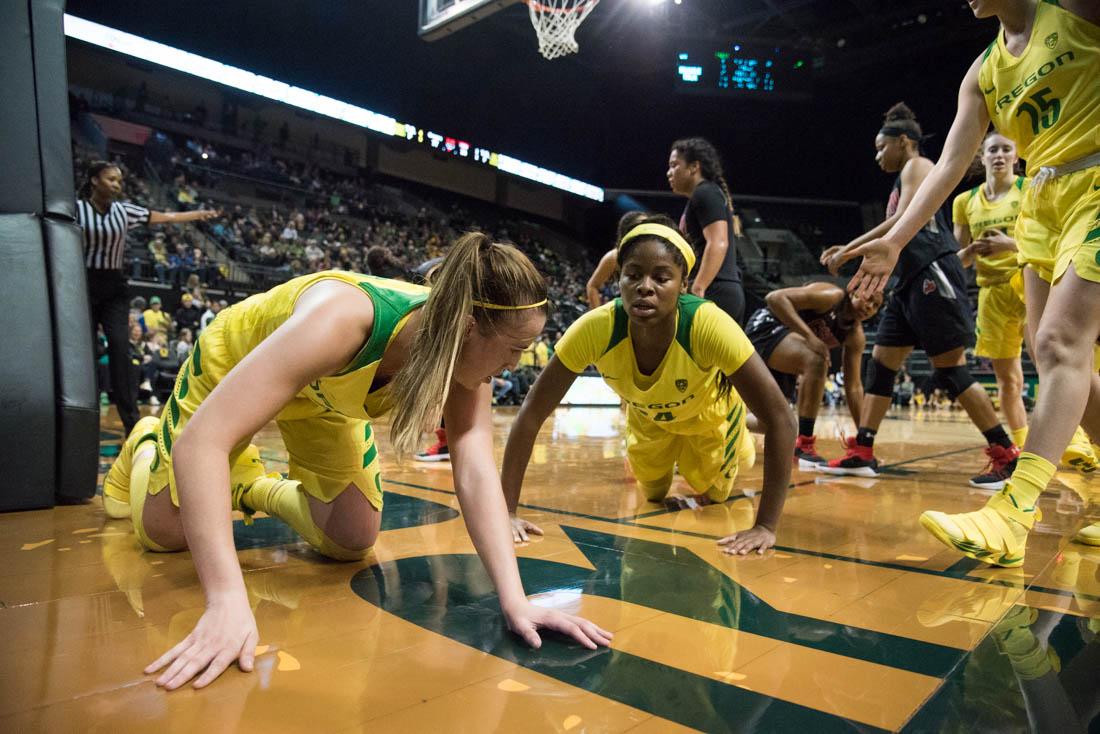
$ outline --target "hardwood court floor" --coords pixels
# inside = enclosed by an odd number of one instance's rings
[[[235,537],[262,643],[254,674],[231,670],[207,690],[164,693],[140,669],[189,632],[202,610],[202,597],[189,555],[142,553],[124,521],[107,521],[100,504],[0,515],[0,732],[423,732],[930,731],[1027,731],[1030,717],[1038,731],[1100,729],[1100,550],[1064,540],[1090,516],[1089,501],[1100,480],[1062,472],[1065,486],[1044,496],[1023,570],[993,569],[948,553],[917,525],[922,508],[958,511],[979,507],[988,494],[965,484],[983,465],[979,434],[955,413],[901,414],[885,422],[877,449],[888,470],[878,479],[830,478],[796,471],[775,550],[762,557],[732,558],[718,553],[713,539],[751,524],[760,468],[738,479],[743,494],[720,506],[671,512],[642,500],[624,467],[618,410],[562,409],[547,423],[534,454],[520,512],[547,533],[517,550],[526,589],[542,603],[583,614],[616,633],[612,649],[592,653],[553,637],[533,652],[505,631],[489,584],[462,523],[447,465],[386,465],[383,534],[366,562],[345,564],[324,561],[274,518],[235,524]],[[270,468],[285,470],[285,454],[273,426],[257,437]],[[515,412],[503,408],[495,416],[500,448]],[[104,445],[118,444],[117,421],[107,419]],[[838,443],[823,438],[821,452],[836,456]],[[834,419],[824,418],[817,433],[829,437]]]

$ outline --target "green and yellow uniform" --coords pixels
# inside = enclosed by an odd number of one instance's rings
[[[676,335],[656,370],[648,376],[639,370],[630,333],[628,316],[619,298],[589,312],[572,324],[555,347],[555,354],[566,368],[578,374],[592,363],[612,390],[627,403],[627,453],[632,471],[650,500],[660,500],[669,489],[674,463],[692,488],[718,502],[728,498],[740,464],[750,465],[755,455],[751,437],[745,427],[745,404],[734,390],[726,400],[718,398],[718,373],[733,374],[755,353],[750,342],[735,321],[711,302],[690,295],[679,296]]]
[[[1023,328],[1026,321],[1026,309],[1023,299],[1020,266],[1016,253],[1009,252],[988,256],[978,256],[975,261],[979,291],[978,302],[976,355],[993,359],[1019,358],[1023,337]],[[999,230],[1011,236],[1014,230],[1022,202],[1026,195],[1027,179],[1018,176],[1014,184],[1004,196],[992,202],[986,198],[984,183],[958,195],[953,202],[953,219],[956,225],[967,227],[972,241],[979,239],[989,230]]]
[[[388,346],[405,325],[412,312],[427,300],[429,288],[342,271],[326,271],[296,278],[224,310],[204,331],[178,374],[173,393],[164,408],[155,432],[157,450],[148,481],[148,495],[155,495],[169,487],[173,504],[179,505],[172,465],[172,445],[200,404],[236,365],[290,317],[300,296],[310,287],[325,280],[338,280],[362,289],[374,305],[374,322],[370,336],[354,359],[344,369],[306,385],[275,417],[289,454],[289,482],[298,491],[328,504],[352,484],[380,511],[383,503],[379,458],[370,421],[392,408],[387,384],[371,391],[374,376]],[[258,453],[247,438],[229,454],[235,507],[238,503],[237,495],[265,475]],[[292,511],[289,517],[280,516],[314,545],[335,558],[349,555],[328,543],[319,529],[313,526],[308,512]],[[105,483],[105,494],[127,496],[120,480]],[[266,509],[255,505],[236,509]]]
[[[1002,31],[984,55],[979,72],[979,84],[994,126],[1000,133],[1016,142],[1020,156],[1026,160],[1028,176],[1034,178],[1045,168],[1065,167],[1100,153],[1100,28],[1059,7],[1057,0],[1043,0],[1038,3],[1031,36],[1024,52],[1018,57],[1007,51]],[[1041,176],[1023,203],[1014,234],[1019,250],[1019,261],[1054,283],[1072,263],[1079,277],[1100,283],[1100,166],[1094,165],[1041,182]]]

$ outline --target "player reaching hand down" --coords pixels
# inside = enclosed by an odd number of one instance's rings
[[[501,609],[509,627],[535,648],[541,644],[538,629],[559,630],[590,649],[609,644],[610,634],[585,619],[536,606],[525,597],[508,531],[509,524],[493,456],[489,377],[506,368],[514,369],[521,354],[542,331],[546,320],[547,286],[529,259],[514,247],[493,243],[484,234],[470,233],[455,242],[431,288],[341,271],[327,271],[296,278],[227,309],[205,329],[180,373],[162,417],[139,420],[104,482],[104,507],[111,518],[129,517],[140,542],[151,551],[190,550],[206,597],[204,613],[188,636],[145,669],[147,674],[162,671],[156,683],[172,690],[195,678],[195,687],[207,686],[235,661],[245,672],[252,669],[258,633],[234,548],[230,510],[265,513],[287,523],[321,554],[341,562],[363,560],[380,533],[383,494],[372,420],[393,410],[392,440],[400,455],[413,453],[423,429],[446,417],[455,487],[469,533],[500,598]],[[251,437],[274,418],[289,452],[289,477],[266,473]]]

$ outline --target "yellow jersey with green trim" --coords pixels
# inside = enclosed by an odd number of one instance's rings
[[[1040,166],[1056,166],[1080,159],[1100,150],[1100,28],[1060,7],[1057,0],[1039,0],[1028,45],[1019,57],[1013,56],[1005,46],[1003,29],[985,53],[979,69],[979,83],[993,124],[1000,133],[1016,142],[1020,156],[1026,160],[1028,176],[1033,175]]]
[[[735,374],[754,352],[751,343],[735,321],[712,302],[690,295],[681,295],[678,301],[676,335],[654,373],[645,376],[639,370],[629,329],[629,319],[620,298],[588,312],[570,326],[555,347],[555,354],[565,367],[575,373],[582,373],[589,364],[594,365],[610,388],[629,404],[627,409],[677,435],[702,433],[725,419],[735,403],[742,401],[734,390],[729,401],[718,398],[718,374]]]
[[[227,350],[230,361],[237,364],[290,317],[300,296],[310,287],[321,281],[336,280],[351,284],[365,292],[374,305],[374,322],[370,336],[352,361],[337,373],[323,377],[307,385],[277,416],[282,420],[316,416],[318,406],[352,418],[368,419],[380,416],[392,407],[387,385],[370,391],[375,374],[388,345],[404,326],[412,312],[426,301],[430,291],[423,286],[342,271],[324,271],[292,279],[266,292],[252,296],[220,313],[217,320],[222,336],[220,343]],[[192,361],[195,374],[201,374],[201,353],[197,346]]]
[[[1021,176],[1016,178],[1012,187],[1000,198],[991,203],[986,196],[984,183],[958,195],[953,202],[953,220],[955,224],[967,227],[972,241],[980,239],[985,232],[996,229],[1011,237],[1028,182],[1026,178]],[[978,287],[990,286],[1009,281],[1020,268],[1015,251],[986,256],[978,256],[975,261]]]

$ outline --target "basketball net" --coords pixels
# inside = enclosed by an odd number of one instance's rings
[[[551,60],[578,51],[579,47],[574,36],[576,30],[598,3],[598,0],[526,0],[531,20],[536,32],[539,44],[539,51],[544,58]]]

